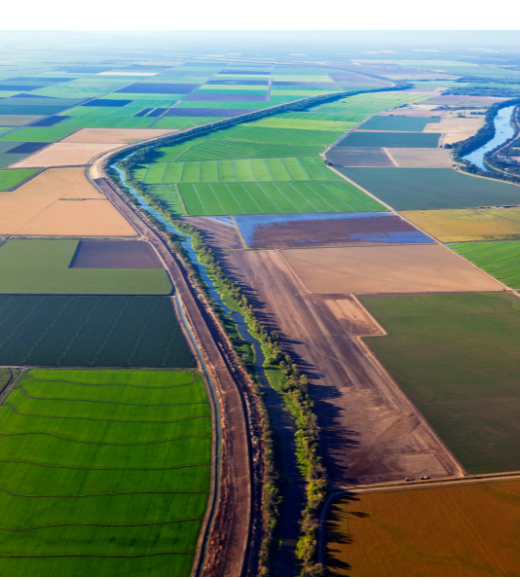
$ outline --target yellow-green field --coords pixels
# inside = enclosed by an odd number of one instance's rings
[[[442,242],[446,242],[520,239],[520,207],[507,208],[497,206],[497,208],[437,210],[402,211],[401,215],[430,235]]]
[[[346,497],[332,507],[327,524],[326,563],[329,575],[358,576],[520,576],[520,480],[509,481],[453,485],[412,490],[366,493]]]

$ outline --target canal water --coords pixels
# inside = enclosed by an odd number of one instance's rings
[[[495,133],[494,137],[480,148],[465,156],[462,158],[469,161],[484,171],[491,171],[485,166],[484,159],[485,154],[502,144],[514,136],[514,129],[511,122],[513,113],[516,106],[511,106],[500,109],[494,119]]]
[[[296,562],[295,549],[300,530],[299,521],[305,505],[305,480],[298,467],[296,459],[296,449],[294,435],[296,428],[294,420],[285,408],[282,400],[270,384],[265,372],[264,365],[265,357],[260,343],[249,331],[248,326],[240,312],[231,309],[224,303],[212,280],[208,275],[205,265],[200,262],[193,248],[190,236],[178,230],[167,221],[161,214],[152,208],[132,186],[127,183],[125,173],[114,163],[111,167],[118,173],[123,184],[136,198],[140,206],[163,224],[168,232],[174,233],[183,239],[181,243],[188,253],[193,263],[197,265],[201,275],[208,287],[211,296],[223,309],[227,316],[235,322],[242,339],[250,342],[253,346],[255,354],[255,369],[260,383],[265,394],[264,401],[268,409],[272,428],[278,436],[283,449],[283,463],[286,477],[290,483],[288,495],[282,518],[280,534],[280,548],[277,555],[277,561],[275,571],[275,576],[296,576]]]

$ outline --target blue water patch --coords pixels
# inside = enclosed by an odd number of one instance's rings
[[[250,215],[239,215],[233,217],[247,246],[254,247],[258,230],[267,226],[282,226],[291,222],[314,222],[326,220],[343,220],[345,224],[345,241],[356,241],[378,243],[394,243],[399,244],[422,243],[434,243],[433,239],[421,232],[410,227],[410,231],[381,231],[361,233],[354,231],[359,228],[353,227],[353,231],[349,232],[349,222],[371,219],[394,218],[399,221],[403,218],[392,212],[361,212],[359,213],[336,213],[302,214]],[[337,233],[331,238],[326,230],[320,233],[318,238],[314,227],[307,236],[303,233],[300,239],[294,239],[290,242],[293,247],[301,244],[312,243],[326,243],[332,239],[337,240]],[[286,246],[287,242],[280,239],[281,245]],[[281,239],[283,236],[283,228],[280,228]]]

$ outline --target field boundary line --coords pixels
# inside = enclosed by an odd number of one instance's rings
[[[380,203],[385,206],[390,210],[395,213],[397,213],[396,210],[385,202],[378,198],[373,194],[364,188],[359,185],[351,179],[346,176],[337,170],[334,166],[330,166],[329,168],[340,176],[346,181],[347,181]]]
[[[394,165],[396,167],[400,167],[402,166],[398,165],[396,161],[392,155],[389,151],[389,148],[385,147],[382,147],[383,150]]]

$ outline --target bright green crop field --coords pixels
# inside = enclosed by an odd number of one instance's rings
[[[189,215],[229,215],[252,214],[306,213],[375,211],[385,211],[385,207],[352,184],[344,181],[336,181],[319,182],[310,182],[246,183],[182,184],[178,186],[185,206]]]
[[[503,292],[485,293],[464,293],[383,297],[367,296],[361,297],[362,303],[386,330],[388,335],[363,339],[389,371],[398,384],[426,418],[470,474],[520,470],[520,447],[517,443],[520,426],[520,385],[518,379],[518,362],[520,355],[520,301],[517,296]]]
[[[161,269],[85,268],[69,268],[78,245],[78,240],[15,240],[9,241],[0,247],[0,294],[76,294],[87,295],[91,294],[114,295],[169,295],[172,291],[172,284],[165,270]]]
[[[192,183],[262,182],[285,181],[342,181],[341,177],[326,166],[322,158],[318,156],[301,157],[254,159],[237,159],[168,163],[162,162],[151,164],[134,172],[135,177],[142,179],[145,184]]]
[[[0,191],[6,191],[11,189],[15,187],[20,183],[26,180],[39,171],[38,169],[13,169],[9,170],[0,170]]]
[[[0,538],[0,565],[6,576],[189,576],[208,499],[211,470],[211,412],[204,383],[199,374],[189,371],[63,370],[32,370],[25,374],[0,408]]]
[[[26,128],[22,128],[9,134],[0,137],[0,141],[11,142],[46,142],[50,143],[58,141],[62,139],[71,133],[74,129],[50,127],[28,127]]]

